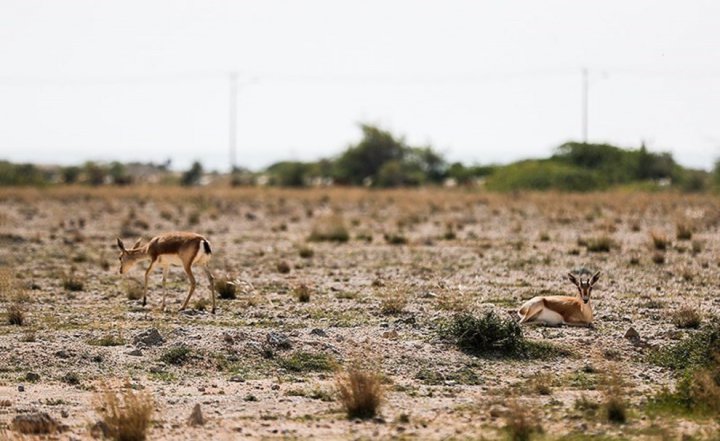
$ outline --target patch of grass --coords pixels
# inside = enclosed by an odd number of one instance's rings
[[[588,252],[598,253],[599,252],[610,252],[612,248],[615,244],[611,237],[607,236],[600,236],[592,238],[586,240],[584,244]]]
[[[301,258],[308,259],[313,257],[314,255],[314,251],[311,247],[307,246],[301,246],[298,251],[298,253]]]
[[[301,351],[297,351],[288,357],[279,359],[279,365],[286,370],[294,372],[326,372],[334,370],[337,364],[334,358],[323,353],[314,353]]]
[[[143,288],[142,284],[135,280],[130,279],[126,279],[125,284],[124,282],[125,287],[125,291],[127,299],[133,301],[137,301],[143,297]]]
[[[25,322],[25,315],[23,307],[18,303],[11,303],[7,308],[7,320],[8,324],[16,326],[22,326]]]
[[[554,381],[552,375],[548,373],[538,373],[529,379],[529,384],[533,392],[540,395],[551,395]]]
[[[336,242],[343,243],[349,241],[350,235],[341,216],[330,216],[323,219],[321,219],[314,225],[308,240],[317,242],[321,241]]]
[[[604,415],[607,420],[613,423],[622,424],[627,421],[628,413],[627,409],[628,405],[622,381],[617,372],[612,371],[606,380],[603,391],[604,399],[602,406]]]
[[[374,372],[355,369],[350,369],[336,377],[335,383],[338,393],[340,402],[346,413],[348,418],[357,418],[366,419],[374,417],[377,413],[384,399],[385,390],[382,384],[380,375]]]
[[[203,297],[201,297],[196,300],[193,304],[193,309],[199,311],[206,311],[210,303],[211,302],[207,299]]]
[[[407,294],[401,288],[391,288],[382,297],[380,305],[380,312],[384,315],[396,315],[401,313],[407,305]]]
[[[220,299],[228,300],[232,300],[236,299],[237,295],[237,286],[228,276],[224,275],[215,279],[215,291],[217,292]]]
[[[672,322],[677,328],[686,329],[696,329],[700,327],[702,320],[701,316],[697,309],[688,305],[684,305],[674,312],[672,316]]]
[[[650,352],[648,356],[648,361],[663,367],[668,368],[680,373],[686,370],[711,366],[715,361],[715,355],[720,353],[720,319],[715,317],[707,319],[705,326],[690,335],[685,339],[673,345],[657,349]]]
[[[504,428],[510,440],[515,441],[529,441],[534,434],[539,434],[543,433],[543,429],[535,415],[533,415],[531,409],[513,398],[508,405],[509,410],[505,418],[506,423]]]
[[[293,294],[299,302],[304,303],[310,302],[311,297],[310,288],[305,284],[301,284],[293,287]]]
[[[691,240],[693,235],[692,228],[688,225],[684,223],[678,223],[676,226],[676,236],[677,240]]]
[[[101,346],[105,347],[120,346],[125,344],[125,340],[123,339],[121,335],[105,334],[107,335],[102,336],[98,338],[91,339],[87,341],[87,344],[93,346]]]
[[[165,351],[160,357],[160,361],[170,364],[178,366],[185,364],[190,359],[192,354],[192,350],[185,346],[176,346],[178,347],[171,348]]]
[[[82,291],[84,288],[84,281],[81,277],[76,274],[74,269],[71,269],[69,273],[64,274],[62,278],[62,285],[65,290],[73,292]]]
[[[407,244],[408,241],[406,237],[400,233],[386,233],[385,235],[384,233],[384,238],[387,243],[393,245],[402,245]]]
[[[659,251],[664,251],[668,249],[670,245],[670,240],[663,232],[657,231],[652,231],[650,234],[652,243],[655,249]]]
[[[127,387],[121,393],[116,393],[110,390],[106,391],[96,399],[96,410],[101,417],[107,432],[107,436],[116,441],[145,441],[154,409],[154,400],[149,393],[141,391],[134,391]]]

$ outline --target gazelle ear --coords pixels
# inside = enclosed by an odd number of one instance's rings
[[[136,242],[134,244],[132,248],[135,249],[139,247],[142,243],[143,238],[138,238]]]
[[[600,275],[600,271],[597,271],[592,277],[590,281],[590,284],[591,286],[595,284],[598,280]]]
[[[579,287],[579,284],[577,280],[573,274],[572,273],[568,273],[568,279],[575,285]]]
[[[125,252],[126,250],[124,245],[121,239],[120,238],[116,238],[118,248],[122,251]]]

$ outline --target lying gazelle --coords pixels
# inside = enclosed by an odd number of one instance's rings
[[[211,250],[210,245],[206,238],[198,234],[187,232],[170,232],[154,237],[145,245],[141,245],[143,239],[139,239],[130,250],[126,249],[122,241],[117,237],[117,244],[121,251],[119,258],[120,262],[120,275],[130,271],[139,261],[150,260],[150,264],[145,272],[143,300],[143,306],[146,305],[147,286],[150,273],[156,264],[163,266],[163,275],[162,284],[163,288],[162,309],[165,310],[166,287],[165,283],[170,264],[182,265],[190,282],[190,290],[180,309],[185,309],[196,287],[196,281],[192,271],[192,265],[201,265],[206,274],[210,285],[212,300],[212,314],[216,312],[216,305],[213,276],[207,266],[211,256]]]
[[[578,288],[578,295],[574,297],[568,296],[538,296],[531,299],[522,305],[518,312],[520,319],[520,323],[535,323],[553,326],[558,326],[562,324],[578,326],[592,326],[593,316],[590,300],[590,296],[593,286],[598,280],[600,275],[599,271],[586,281],[581,277],[579,283],[573,274],[568,274],[569,280]]]

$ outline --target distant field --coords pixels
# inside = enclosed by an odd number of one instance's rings
[[[46,189],[2,189],[0,219],[0,439],[25,439],[12,422],[17,416],[40,410],[65,427],[60,439],[92,439],[103,391],[144,390],[155,404],[148,439],[479,439],[522,439],[525,432],[538,439],[716,439],[720,410],[710,402],[720,396],[720,371],[717,360],[708,365],[718,376],[690,390],[703,406],[691,409],[670,397],[683,376],[677,360],[661,362],[657,352],[718,326],[715,317],[720,311],[720,199],[714,196],[665,193],[505,194],[427,189],[378,191],[359,189],[99,188],[61,187]],[[548,345],[547,353],[520,357],[463,353],[441,330],[459,313],[483,314],[491,310],[503,319],[533,295],[576,294],[566,276],[568,271],[603,271],[593,295],[595,329],[523,327],[525,338]],[[161,270],[153,274],[147,307],[140,305],[142,269],[120,277],[115,237],[129,242],[173,230],[195,231],[208,237],[213,249],[212,268],[217,280],[235,282],[235,299],[219,299],[217,315],[209,314],[209,287],[201,276],[188,313],[177,313],[189,285],[179,267],[169,277],[168,312],[159,311]],[[337,396],[336,377],[352,366],[377,375],[386,393],[378,416],[366,420],[348,419]],[[189,427],[187,421],[195,404],[200,404],[206,424]],[[136,336],[155,328],[163,341],[136,342]],[[719,338],[705,340],[704,352],[720,346]],[[613,405],[621,406],[625,423],[612,416]],[[624,336],[631,327],[640,337]]]

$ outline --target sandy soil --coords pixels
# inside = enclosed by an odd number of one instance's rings
[[[675,382],[669,372],[643,361],[650,347],[672,344],[694,330],[676,329],[670,315],[684,304],[712,314],[718,312],[720,202],[716,198],[658,194],[530,195],[492,195],[453,191],[412,191],[316,190],[301,192],[254,190],[68,190],[13,190],[0,194],[0,261],[4,289],[0,302],[0,437],[24,439],[10,428],[15,415],[42,410],[67,427],[52,439],[91,439],[99,390],[128,384],[153,394],[156,409],[148,439],[452,439],[503,438],[508,408],[515,401],[540,421],[547,439],[619,436],[635,439],[679,439],[684,436],[709,437],[718,429],[717,422],[646,413],[643,407],[649,397]],[[457,311],[497,310],[503,315],[537,294],[575,294],[564,274],[582,269],[603,271],[593,297],[595,329],[525,327],[526,337],[552,342],[570,350],[572,354],[549,360],[514,360],[468,356],[438,336],[438,325]],[[119,276],[115,236],[127,242],[171,230],[191,230],[205,235],[213,245],[213,273],[239,281],[236,300],[218,300],[217,314],[196,310],[177,312],[188,286],[181,268],[173,268],[168,284],[168,311],[161,311],[160,269],[154,275],[146,308],[126,293],[143,277],[139,267],[128,277]],[[368,366],[382,373],[388,393],[379,417],[370,421],[348,420],[334,394],[334,373],[330,370],[292,369],[292,361],[310,356],[340,366]],[[612,370],[623,379],[631,413],[627,424],[613,424],[575,409],[578,398],[602,401],[605,379]],[[352,237],[348,243],[307,242],[313,228],[341,218]],[[662,264],[655,263],[650,233],[664,234],[672,241]],[[25,312],[24,326],[9,325],[4,314],[11,303],[19,303]],[[610,252],[589,252],[582,242],[604,236],[614,241]],[[407,299],[400,313],[382,314],[383,299],[389,295]],[[156,328],[164,342],[150,346],[134,342],[136,335]],[[202,427],[188,427],[187,419],[198,402],[208,422]],[[187,359],[180,366],[167,362],[167,353],[177,347],[187,348]],[[531,386],[541,372],[552,386],[550,395],[539,395]],[[199,284],[191,304],[210,295],[206,280],[197,271]],[[677,223],[692,225],[693,240],[676,240]],[[302,283],[310,288],[310,302],[299,302],[292,291]],[[289,339],[289,349],[268,341],[269,332]],[[84,285],[77,291],[68,290],[63,282],[71,275]],[[408,243],[392,245],[383,236],[401,234]],[[640,334],[640,343],[623,337],[630,326]],[[311,248],[312,257],[300,257],[301,248]],[[281,262],[289,264],[289,272],[280,271]]]

